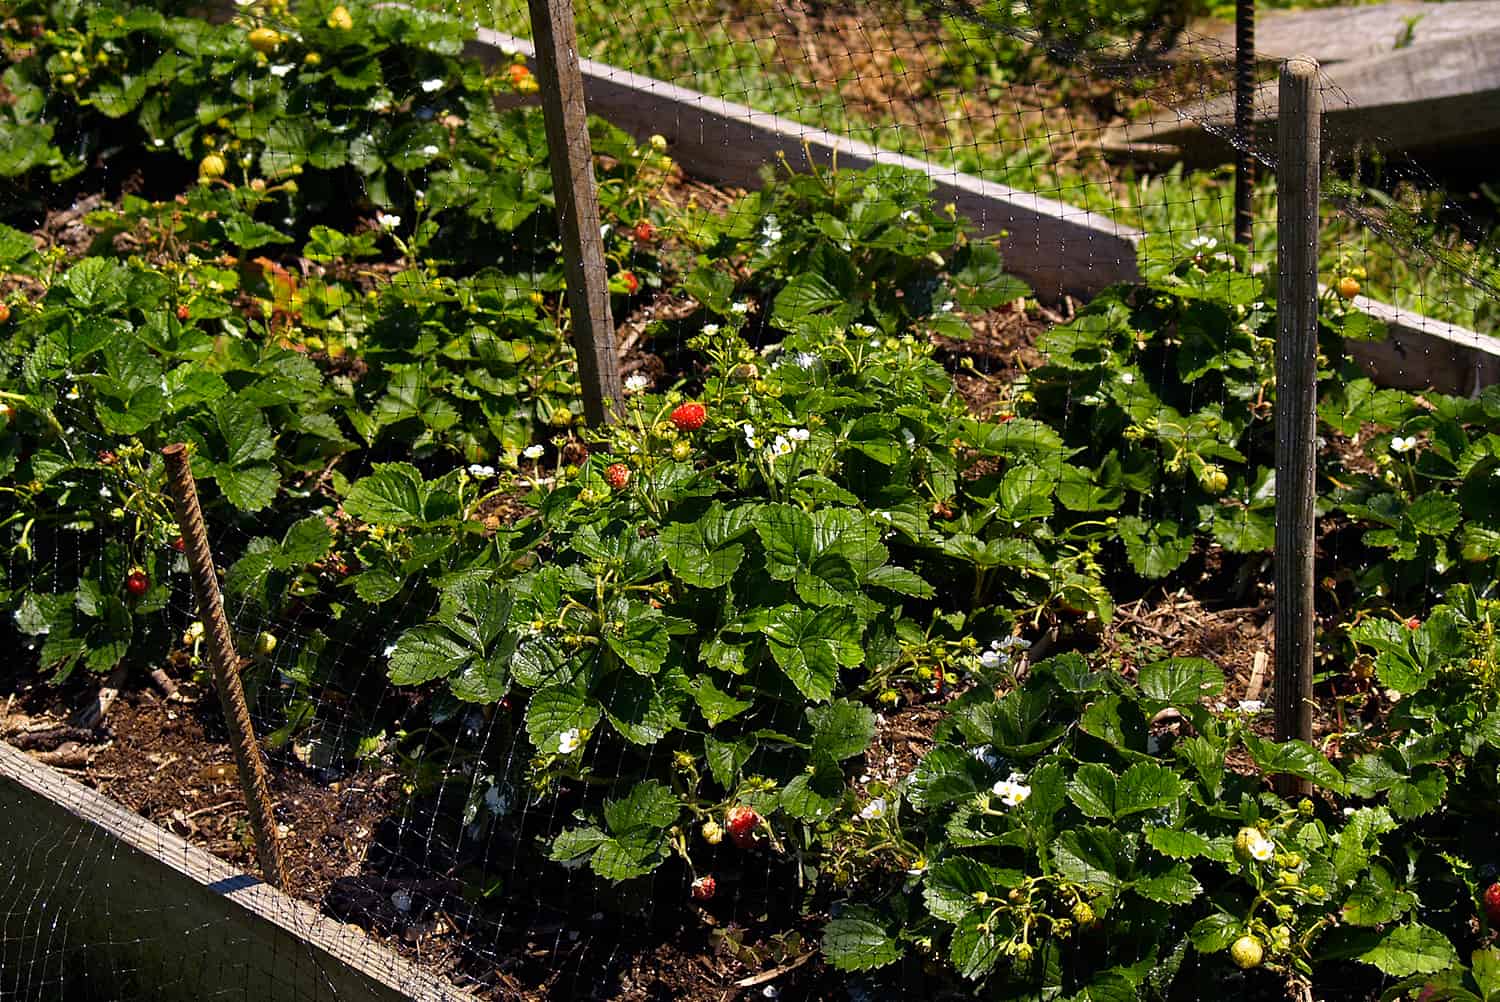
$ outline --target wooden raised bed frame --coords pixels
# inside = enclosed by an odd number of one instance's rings
[[[372,941],[358,928],[329,918],[0,741],[0,915],[0,997],[26,999],[243,999],[249,1002],[308,1002],[319,1000],[471,1002],[473,997]]]

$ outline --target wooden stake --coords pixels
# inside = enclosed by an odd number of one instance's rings
[[[622,396],[594,176],[592,153],[571,0],[528,0],[557,210],[562,236],[568,297],[587,420],[596,427],[613,421]]]
[[[1277,740],[1312,740],[1312,683],[1315,627],[1314,572],[1315,429],[1321,138],[1321,100],[1318,63],[1301,55],[1288,61],[1281,69],[1278,129],[1278,338],[1276,352],[1276,523],[1274,560],[1276,636],[1274,689]],[[1309,781],[1280,775],[1277,786],[1285,797],[1310,793]]]
[[[164,447],[168,485],[173,501],[191,574],[200,620],[204,624],[206,645],[255,839],[263,879],[275,888],[286,888],[286,872],[266,777],[238,671],[239,662],[224,613],[219,588],[186,445],[180,442]]]

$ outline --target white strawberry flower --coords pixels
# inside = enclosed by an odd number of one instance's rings
[[[421,149],[422,154],[429,157],[437,156],[440,152],[440,148],[437,146],[432,144],[428,144]]]
[[[730,308],[731,312],[737,315],[746,315],[749,311],[749,303],[744,301],[740,301],[732,304]]]
[[[445,81],[441,78],[433,78],[422,81],[421,88],[425,93],[433,93],[443,88]]]
[[[1403,437],[1398,435],[1392,438],[1390,445],[1392,451],[1398,453],[1405,453],[1415,449],[1418,443],[1415,436],[1411,436]]]
[[[1020,781],[1025,777],[1013,772],[1008,779],[999,781],[993,785],[992,792],[1006,807],[1017,807],[1031,795],[1031,787]]]
[[[887,807],[885,799],[876,797],[878,798],[873,799],[860,810],[860,817],[865,820],[878,820],[885,816]]]
[[[471,476],[482,479],[491,477],[495,475],[495,467],[476,463],[468,466],[467,471]]]
[[[1257,833],[1254,837],[1249,840],[1247,848],[1251,857],[1257,861],[1262,862],[1270,861],[1275,851],[1275,846],[1272,841]]]
[[[293,64],[277,64],[269,67],[269,71],[274,77],[283,78],[286,76],[295,68]]]
[[[646,375],[638,372],[633,374],[626,379],[624,383],[624,387],[627,392],[637,393],[642,392],[649,388],[651,381]]]
[[[539,444],[534,444],[525,448],[522,453],[526,458],[533,460],[540,459],[544,454],[544,447]]]
[[[393,230],[400,226],[401,222],[401,215],[382,213],[377,214],[377,222],[380,227],[388,231]]]
[[[558,737],[558,750],[560,754],[571,754],[581,746],[581,734],[577,727],[563,731]]]
[[[810,432],[807,428],[791,428],[787,433],[787,438],[794,442],[807,442],[810,438]]]

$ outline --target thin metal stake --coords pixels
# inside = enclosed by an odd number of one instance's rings
[[[239,663],[221,601],[218,582],[191,468],[188,447],[181,442],[163,448],[169,489],[172,496],[190,570],[200,619],[205,629],[206,647],[221,703],[254,836],[263,879],[272,886],[284,889],[288,883],[266,776],[238,672]]]
[[[1288,61],[1280,72],[1278,125],[1278,338],[1276,348],[1276,515],[1274,565],[1275,591],[1275,707],[1277,740],[1312,740],[1313,670],[1316,613],[1314,601],[1316,379],[1322,99],[1318,84],[1318,63],[1300,55]],[[1311,788],[1308,781],[1285,775],[1277,777],[1278,787],[1285,796],[1307,795]]]
[[[1254,107],[1256,54],[1255,49],[1255,0],[1236,0],[1235,37],[1235,94],[1234,117],[1235,167],[1234,205],[1234,242],[1246,247],[1253,247],[1253,208],[1252,199],[1255,176],[1255,162],[1253,146],[1255,136]]]

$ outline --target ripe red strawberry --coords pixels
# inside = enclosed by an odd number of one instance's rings
[[[116,463],[118,458],[116,453],[111,450],[105,449],[101,449],[96,454],[98,462],[103,465],[110,466]]]
[[[756,811],[751,807],[744,805],[735,805],[726,812],[725,829],[738,847],[745,848],[753,844],[756,827],[760,819]]]
[[[176,312],[177,319],[182,322],[188,321],[190,317],[190,311],[188,306],[184,304],[177,307]]]
[[[691,895],[693,899],[700,901],[708,901],[714,897],[716,890],[716,879],[711,875],[705,875],[694,880],[691,885]]]
[[[656,232],[653,224],[649,220],[643,219],[636,223],[633,229],[633,234],[636,240],[642,243],[649,243],[654,241],[656,237]]]
[[[150,579],[143,570],[136,568],[129,572],[125,580],[125,590],[132,598],[138,598],[144,595],[150,587]]]
[[[180,553],[185,552],[185,541],[183,537],[179,535],[172,540],[171,545],[174,550]]]
[[[604,477],[611,487],[617,490],[623,489],[628,485],[631,475],[630,469],[624,463],[615,463],[607,467],[604,473]]]
[[[1495,882],[1485,889],[1482,895],[1482,899],[1487,920],[1491,927],[1500,927],[1500,882]]]
[[[621,279],[625,286],[627,294],[633,295],[638,291],[640,283],[638,278],[634,275],[632,271],[624,271],[620,273]]]
[[[1420,619],[1414,617],[1407,620],[1405,625],[1411,630],[1416,630],[1420,628],[1421,624]]]
[[[11,313],[11,307],[7,304],[0,301],[0,324],[4,324],[10,319]]]
[[[694,431],[702,427],[706,419],[706,408],[702,403],[690,402],[679,406],[670,413],[670,420],[679,431]]]

